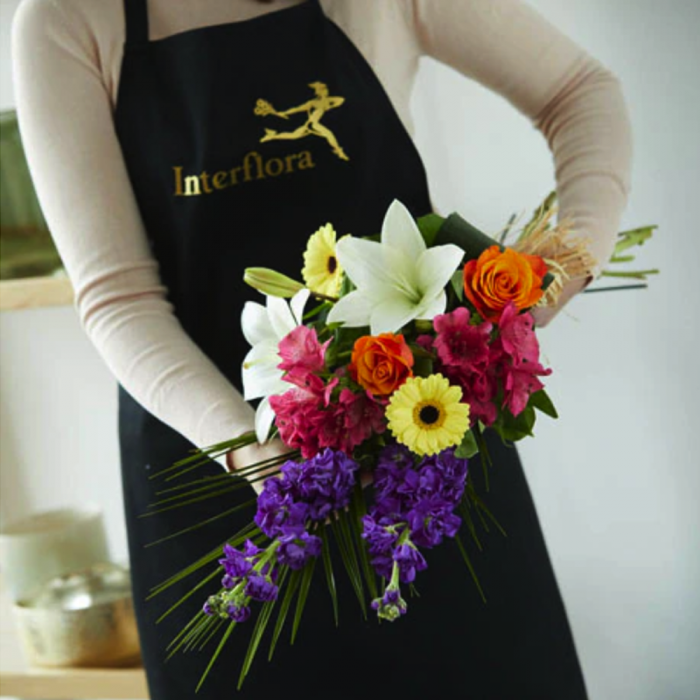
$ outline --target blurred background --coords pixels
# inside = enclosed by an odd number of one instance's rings
[[[700,340],[692,304],[700,299],[696,286],[700,249],[696,210],[700,181],[700,83],[698,79],[700,6],[697,0],[566,0],[534,0],[530,3],[620,77],[631,114],[635,147],[631,196],[621,229],[655,223],[660,226],[653,239],[638,251],[636,268],[662,268],[647,290],[581,295],[540,335],[545,358],[555,370],[547,385],[562,417],[557,421],[539,420],[535,440],[521,442],[521,453],[566,605],[592,700],[693,700],[700,697],[700,517],[696,500],[700,491],[700,467],[694,421],[700,380],[695,343]],[[68,305],[4,311],[0,314],[0,526],[35,511],[94,502],[102,507],[112,559],[127,563],[126,537],[123,520],[116,423],[117,384],[80,328],[76,312]],[[499,231],[512,213],[528,214],[554,186],[552,159],[542,136],[508,102],[428,59],[422,66],[414,97],[417,142],[428,166],[434,202],[442,213],[457,210],[487,233]],[[19,0],[0,0],[0,111],[14,107],[9,58],[10,24]],[[54,269],[49,245],[45,254],[49,272]],[[3,141],[2,161],[9,151]]]

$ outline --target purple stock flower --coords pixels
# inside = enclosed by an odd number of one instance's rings
[[[226,611],[230,619],[240,623],[244,622],[250,617],[251,611],[249,606],[238,606],[234,604],[229,604]]]
[[[436,495],[448,501],[455,507],[462,498],[464,492],[468,470],[468,460],[456,457],[454,448],[449,448],[436,455],[428,456],[422,460],[420,467],[423,484],[423,491],[421,495],[428,497]]]
[[[387,528],[388,523],[383,520],[378,522],[372,515],[367,515],[362,518],[363,526],[363,530],[362,537],[367,541],[370,554],[385,553],[390,552],[393,548],[396,542],[398,535],[394,532],[389,531]]]
[[[302,528],[295,530],[291,530],[279,537],[280,545],[277,551],[277,557],[280,564],[289,566],[290,569],[294,570],[301,569],[311,557],[316,557],[320,555],[322,547],[322,542],[320,538],[310,534]]]
[[[418,549],[410,544],[401,544],[394,550],[393,557],[394,561],[399,565],[400,579],[401,583],[410,583],[415,580],[416,572],[427,569],[427,563]]]
[[[228,576],[235,578],[240,578],[245,576],[252,568],[252,563],[247,559],[245,554],[234,548],[230,544],[226,543],[223,548],[224,554],[224,558],[219,559],[219,563],[223,565]]]
[[[229,590],[235,587],[238,579],[231,575],[227,573],[223,577],[221,581],[221,585],[225,588]]]
[[[245,594],[260,602],[268,602],[276,599],[279,591],[278,586],[273,583],[266,576],[253,572],[249,577],[245,589]]]
[[[355,484],[355,474],[358,468],[358,464],[343,452],[326,448],[300,466],[298,470],[296,484],[301,499],[309,505],[309,516],[312,520],[321,521],[325,520],[331,512],[345,507],[349,502],[351,491]]]
[[[363,531],[362,536],[367,542],[372,565],[377,573],[384,578],[390,578],[393,565],[393,551],[399,535],[388,528],[391,522],[383,517],[379,522],[373,517],[368,515],[363,517]]]
[[[439,545],[442,541],[444,536],[454,537],[461,524],[461,518],[453,513],[453,504],[439,499],[423,499],[407,515],[407,520],[411,533],[411,539],[416,545],[429,548]]]
[[[295,501],[291,493],[280,494],[275,488],[268,489],[267,485],[272,481],[279,481],[275,478],[265,481],[265,489],[258,498],[258,507],[254,521],[269,538],[276,538],[284,525],[294,525],[303,523],[308,516],[309,508],[307,504]]]
[[[371,605],[372,609],[376,610],[380,618],[392,621],[405,614],[407,610],[407,605],[405,601],[401,596],[400,589],[388,586],[383,596],[372,601]]]
[[[265,481],[263,491],[258,498],[255,522],[268,537],[278,538],[284,527],[302,525],[309,519],[316,521],[324,521],[332,511],[343,508],[348,504],[358,466],[356,462],[342,452],[326,448],[312,458],[300,463],[290,461],[281,466],[281,476],[277,478],[270,478]]]

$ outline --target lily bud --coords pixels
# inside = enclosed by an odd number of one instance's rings
[[[304,284],[294,280],[283,274],[267,268],[254,267],[256,268],[246,268],[244,275],[244,281],[253,288],[267,295],[276,297],[289,298],[293,297],[296,293],[305,288]]]

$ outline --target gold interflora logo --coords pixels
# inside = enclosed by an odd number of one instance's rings
[[[263,180],[267,178],[274,178],[317,167],[310,151],[304,151],[281,158],[263,158],[259,152],[251,151],[245,155],[241,164],[229,169],[217,171],[213,174],[205,170],[198,174],[185,175],[182,166],[173,166],[174,180],[174,196],[193,196],[211,193],[254,180]]]
[[[306,122],[292,131],[277,131],[269,128],[265,128],[265,135],[260,139],[261,143],[276,140],[295,140],[311,136],[319,136],[327,141],[335,154],[343,160],[349,160],[332,131],[321,123],[321,119],[327,111],[340,107],[345,102],[345,98],[336,96],[330,96],[327,84],[320,82],[315,82],[308,85],[315,91],[315,97],[300,105],[283,111],[276,110],[271,103],[263,99],[257,101],[254,113],[258,116],[265,117],[272,116],[287,120],[291,115],[307,112]]]
[[[310,151],[306,150],[298,153],[280,157],[265,157],[256,151],[247,152],[240,164],[225,170],[220,170],[213,173],[205,170],[198,174],[186,174],[184,166],[173,166],[174,184],[174,195],[186,197],[208,194],[255,180],[264,180],[315,168],[316,164]],[[345,161],[350,160],[332,131],[320,122],[325,113],[344,104],[346,98],[330,95],[327,85],[321,82],[315,82],[308,85],[315,91],[315,96],[303,104],[279,112],[267,100],[258,99],[253,114],[263,117],[271,116],[286,120],[292,115],[305,112],[307,116],[305,122],[295,129],[288,131],[278,131],[268,128],[260,139],[261,143],[277,140],[296,140],[311,136],[321,137],[328,143],[335,155]]]

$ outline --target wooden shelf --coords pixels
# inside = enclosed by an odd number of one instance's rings
[[[144,668],[69,668],[42,668],[28,666],[19,641],[10,602],[4,592],[0,590],[0,696],[8,696],[30,700],[82,700],[106,698],[115,699],[144,700],[149,697]]]
[[[68,277],[32,277],[21,279],[0,281],[0,311],[15,310],[44,307],[72,305],[74,297],[72,286]]]

